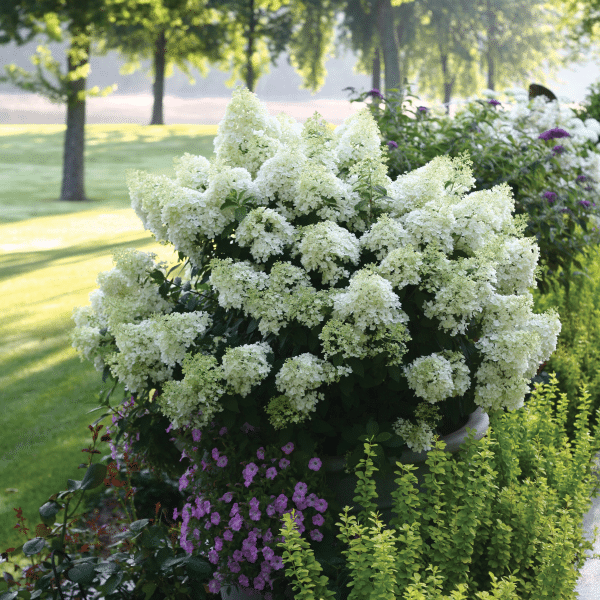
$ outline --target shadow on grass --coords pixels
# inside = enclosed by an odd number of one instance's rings
[[[99,244],[92,242],[55,249],[26,252],[15,252],[0,257],[0,279],[7,279],[26,272],[31,273],[38,269],[46,268],[54,262],[72,259],[71,263],[75,263],[92,258],[98,258],[113,253],[117,250],[132,247],[138,248],[155,244],[155,239],[149,238],[145,233],[139,237],[119,243]]]

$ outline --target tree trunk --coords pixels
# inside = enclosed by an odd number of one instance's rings
[[[448,71],[448,55],[441,52],[440,57],[441,66],[443,79],[443,88],[444,104],[446,108],[446,113],[448,114],[450,110],[450,106],[451,94],[454,81],[450,77]]]
[[[153,59],[154,72],[153,95],[153,107],[150,125],[164,125],[163,106],[165,83],[166,47],[167,44],[164,29],[158,36],[155,42],[155,49]]]
[[[387,95],[391,89],[398,89],[401,83],[400,78],[399,53],[394,25],[392,9],[390,0],[378,0],[377,9],[377,24],[384,64],[385,90]]]
[[[69,201],[83,201],[87,200],[84,187],[84,157],[86,102],[84,94],[86,87],[86,77],[69,82],[69,95],[67,103],[66,120],[66,128],[63,158],[63,170],[60,200]],[[88,63],[90,46],[89,41],[83,46],[79,46],[77,50],[84,50],[85,58],[80,61],[74,60],[69,52],[67,53],[68,69],[69,74],[79,67],[84,66]],[[73,40],[71,49],[75,49]]]
[[[493,90],[495,89],[495,67],[493,53],[492,49],[496,40],[494,40],[496,31],[495,24],[495,15],[491,7],[490,0],[487,0],[487,50],[486,54],[487,68],[487,85],[488,89]]]
[[[381,90],[381,65],[380,54],[379,49],[375,49],[374,56],[372,63],[372,89]]]
[[[256,25],[255,19],[254,0],[249,0],[249,25],[248,29],[247,52],[246,81],[247,88],[252,92],[254,91],[255,79],[255,75],[252,63],[252,59],[254,52],[254,37]]]

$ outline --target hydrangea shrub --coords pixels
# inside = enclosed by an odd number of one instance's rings
[[[535,314],[530,289],[535,286],[539,251],[535,239],[523,235],[525,223],[512,215],[516,204],[508,184],[477,191],[469,157],[437,157],[414,171],[390,179],[379,129],[369,110],[361,110],[333,131],[317,113],[302,125],[283,115],[272,117],[251,92],[236,90],[214,141],[216,155],[210,159],[186,154],[175,162],[175,179],[135,171],[128,178],[133,208],[158,241],[174,246],[182,262],[170,270],[149,254],[126,250],[116,256],[113,270],[98,276],[99,289],[91,294],[91,306],[76,310],[74,346],[101,371],[123,383],[141,407],[161,412],[176,430],[205,429],[215,420],[233,430],[249,423],[268,439],[311,439],[321,455],[362,451],[358,439],[368,422],[376,421],[385,447],[431,448],[433,434],[459,426],[478,405],[488,411],[519,409],[540,364],[552,354],[561,325],[555,312]]]

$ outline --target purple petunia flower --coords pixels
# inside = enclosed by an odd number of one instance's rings
[[[285,469],[290,465],[290,461],[288,459],[284,458],[281,458],[279,462],[279,468],[283,470],[284,469]]]
[[[212,451],[212,459],[216,461],[219,457],[219,451],[217,448],[213,448]]]
[[[219,552],[222,550],[223,546],[223,540],[218,536],[216,536],[214,540],[215,544],[215,549],[218,553]]]
[[[308,506],[313,507],[318,498],[315,493],[312,493],[307,496],[306,501]]]
[[[312,521],[315,526],[322,526],[324,523],[324,517],[320,514],[319,514],[312,517]]]
[[[321,460],[320,459],[315,457],[309,460],[308,467],[310,470],[317,471],[321,468],[322,464]]]
[[[267,470],[265,475],[267,479],[274,479],[277,474],[277,471],[275,467],[271,467],[268,469]]]
[[[304,497],[306,494],[308,487],[306,483],[302,482],[297,482],[295,486],[295,491],[299,496]]]
[[[501,102],[495,99],[490,99],[489,101],[488,99],[488,104],[489,104],[493,106],[497,106],[501,104]]]
[[[549,204],[551,204],[555,202],[557,198],[557,194],[554,192],[550,191],[546,191],[543,195],[546,200],[547,200]]]
[[[315,510],[316,510],[321,513],[325,512],[326,509],[327,511],[328,503],[323,499],[317,499],[315,502],[314,506]]]
[[[273,517],[274,516],[276,511],[274,506],[271,504],[269,504],[266,508],[266,512],[269,517]]]
[[[387,144],[390,149],[395,148],[393,149],[398,148],[398,144],[394,141],[391,140],[387,142]]]
[[[262,552],[265,559],[270,561],[273,557],[275,553],[274,553],[273,549],[267,546],[262,548]]]
[[[212,594],[217,594],[220,590],[221,587],[220,582],[215,579],[213,579],[209,582],[208,586],[209,590]]]
[[[228,458],[224,455],[223,455],[218,458],[216,463],[218,467],[224,468],[227,464],[228,462]]]
[[[232,501],[233,497],[233,496],[232,492],[226,492],[220,499],[225,502],[228,503]]]
[[[178,519],[178,510],[179,509],[175,508],[173,514],[173,519],[176,520]]]
[[[384,97],[380,91],[380,90],[374,88],[368,92],[367,95],[370,96],[377,97],[381,99],[385,98]]]
[[[264,460],[265,456],[265,452],[264,447],[262,447],[258,449],[256,453],[258,458],[261,460]]]
[[[244,468],[243,472],[244,482],[245,487],[249,487],[254,477],[259,470],[256,464],[251,462]]]
[[[263,535],[263,541],[266,543],[270,542],[273,538],[273,535],[270,528],[268,528],[266,532]]]
[[[193,429],[192,432],[192,437],[195,442],[201,441],[202,432],[198,429]]]
[[[557,139],[567,137],[572,137],[568,132],[561,128],[553,128],[541,133],[538,137],[538,139],[547,140]]]
[[[208,558],[210,563],[214,564],[218,564],[219,558],[218,553],[214,550],[210,550],[208,554]]]
[[[294,444],[291,442],[289,442],[280,449],[287,455],[289,455],[294,449]]]
[[[221,519],[220,514],[217,512],[213,512],[210,517],[212,524],[217,525],[218,525]]]
[[[562,145],[555,145],[552,150],[554,154],[562,154],[564,151],[565,153],[565,147]]]
[[[229,559],[228,566],[231,573],[239,573],[241,569],[241,568],[240,564],[236,561]]]
[[[581,200],[577,203],[580,205],[584,207],[585,208],[589,208],[593,205],[592,204],[590,201],[586,200]]]
[[[287,506],[288,498],[284,494],[280,494],[277,498],[274,503],[275,508],[279,513],[283,513],[285,510]]]
[[[220,437],[221,436],[224,436],[227,432],[228,431],[227,427],[222,427],[219,432]]]
[[[238,580],[241,586],[246,588],[249,587],[249,581],[248,577],[243,574],[241,574],[238,578]]]
[[[263,590],[265,585],[265,581],[261,574],[255,578],[254,579],[253,584],[255,589],[259,590]]]
[[[250,510],[249,515],[249,516],[251,520],[256,521],[260,520],[262,514],[260,510],[256,509]]]
[[[281,556],[276,556],[272,557],[274,558],[270,561],[274,570],[279,570],[283,568],[283,560]]]
[[[243,523],[243,521],[242,517],[238,514],[236,514],[229,522],[229,526],[232,530],[236,531],[240,530]]]
[[[237,549],[233,552],[233,559],[236,561],[241,562],[244,560],[244,556],[241,550]]]
[[[323,538],[323,534],[318,530],[315,529],[310,531],[310,536],[312,540],[320,542]]]
[[[226,529],[223,533],[223,538],[227,541],[233,541],[233,533],[230,529]]]

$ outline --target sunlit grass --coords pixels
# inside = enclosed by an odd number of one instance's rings
[[[98,273],[112,267],[112,254],[117,248],[132,247],[157,253],[162,260],[174,260],[171,248],[156,244],[129,206],[124,174],[130,167],[172,175],[172,157],[188,152],[210,156],[215,126],[89,126],[88,131],[87,189],[94,202],[83,203],[53,201],[59,190],[63,127],[47,125],[0,126],[0,144],[3,160],[0,170],[3,185],[0,191],[0,408],[0,552],[26,541],[14,528],[14,507],[20,507],[31,528],[39,522],[37,509],[54,493],[66,488],[67,479],[81,479],[84,473],[76,467],[88,458],[80,451],[91,442],[87,425],[95,420],[99,413],[87,414],[96,405],[102,376],[87,361],[82,363],[70,345],[71,315],[74,306],[87,304]]]

